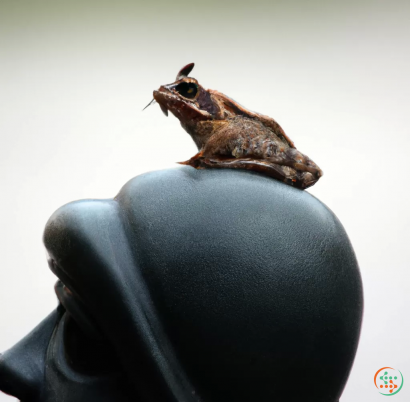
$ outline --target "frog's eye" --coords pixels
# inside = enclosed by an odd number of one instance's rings
[[[194,99],[196,96],[198,92],[198,86],[194,83],[192,83],[182,82],[175,87],[175,90],[182,96],[189,99]]]

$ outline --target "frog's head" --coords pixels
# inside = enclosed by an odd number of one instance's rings
[[[184,127],[197,123],[199,121],[221,119],[221,108],[218,103],[213,97],[210,92],[201,86],[195,78],[187,77],[194,67],[194,63],[190,63],[181,69],[177,74],[176,81],[170,84],[159,86],[161,87],[153,92],[154,99],[157,101],[165,115],[168,115],[168,110],[178,118]]]

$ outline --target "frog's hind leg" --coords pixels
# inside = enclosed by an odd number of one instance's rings
[[[188,161],[182,163],[199,169],[216,168],[245,169],[261,173],[274,178],[292,186],[302,189],[312,186],[319,179],[316,177],[309,172],[300,171],[288,166],[276,164],[268,161],[248,158],[243,158],[239,159],[221,156],[204,157],[199,153]]]
[[[282,181],[286,181],[287,173],[283,170],[288,167],[286,167],[270,163],[266,161],[248,158],[241,158],[241,159],[219,156],[214,156],[206,158],[199,158],[193,161],[198,169],[209,168],[221,168],[240,169],[244,169],[259,172],[275,178]]]
[[[177,162],[182,165],[188,165],[196,168],[200,168],[196,165],[198,165],[198,160],[202,158],[203,156],[203,151],[198,152],[198,153],[188,160],[183,162]]]

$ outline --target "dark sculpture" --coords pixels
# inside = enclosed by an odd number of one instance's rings
[[[252,172],[228,170],[195,170],[188,166],[177,169],[148,173],[137,177],[126,184],[115,199],[79,201],[63,206],[50,218],[45,230],[44,241],[49,254],[49,266],[60,279],[55,288],[61,304],[36,329],[0,358],[0,389],[26,402],[97,402],[119,401],[164,402],[296,401],[337,402],[348,378],[358,343],[362,314],[362,285],[355,256],[345,231],[333,213],[319,201],[308,193]]]

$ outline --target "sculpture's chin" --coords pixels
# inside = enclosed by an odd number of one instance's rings
[[[47,349],[54,330],[56,326],[61,318],[61,311],[55,310],[30,333],[13,347],[0,356],[0,391],[24,401],[28,401],[35,400],[40,395],[44,382],[46,362]]]
[[[105,341],[91,339],[79,328],[73,318],[60,307],[51,314],[20,342],[0,357],[0,391],[26,402],[55,402],[55,397],[54,393],[57,389],[59,397],[66,402],[88,402],[97,401],[101,402],[130,401],[131,392],[120,369],[120,365],[112,352],[113,348]]]

